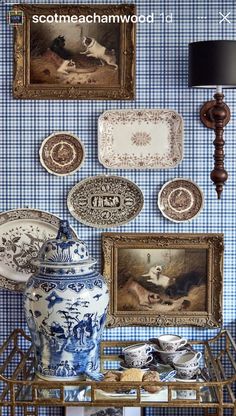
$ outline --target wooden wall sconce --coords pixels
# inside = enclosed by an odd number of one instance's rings
[[[225,125],[230,121],[230,108],[223,102],[224,96],[221,89],[226,88],[236,88],[236,41],[226,40],[219,40],[215,41],[210,41],[194,42],[189,44],[189,86],[201,88],[216,88],[216,92],[214,96],[214,100],[206,102],[202,107],[200,111],[200,118],[203,124],[208,128],[214,129],[215,133],[215,139],[213,143],[215,147],[214,156],[214,168],[211,173],[211,178],[215,185],[218,199],[220,199],[224,184],[228,178],[228,174],[224,166],[224,140],[223,135]]]

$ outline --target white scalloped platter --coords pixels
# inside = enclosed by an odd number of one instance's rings
[[[110,110],[105,112],[99,117],[98,126],[98,155],[100,163],[105,167],[111,169],[166,169],[173,168],[179,164],[183,158],[183,119],[176,111],[165,109],[142,109],[138,110]]]
[[[60,218],[50,213],[34,209],[17,209],[0,213],[0,287],[15,291],[20,291],[24,290],[25,284],[29,278],[35,271],[35,267],[31,262],[37,258],[39,250],[44,242],[48,239],[56,237],[59,226]],[[77,234],[73,231],[74,237]]]

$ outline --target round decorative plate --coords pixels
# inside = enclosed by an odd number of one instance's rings
[[[105,176],[101,175],[99,176],[91,177],[80,182],[73,187],[69,193],[67,201],[69,210],[74,217],[83,224],[93,227],[100,228],[108,228],[122,225],[134,219],[139,213],[143,206],[143,196],[141,190],[131,181],[122,177],[116,176]]]
[[[58,231],[60,219],[54,215],[43,211],[32,209],[18,209],[0,213],[0,287],[12,290],[20,291],[24,290],[25,283],[28,279],[35,271],[35,267],[31,262],[37,258],[40,249],[45,240],[56,237]],[[75,232],[72,233],[76,236]]]
[[[75,172],[80,168],[84,160],[84,153],[85,155],[84,147],[80,140],[74,135],[70,133],[64,132],[57,132],[59,133],[54,133],[45,139],[42,143],[40,150],[40,160],[43,167],[49,172],[55,175],[62,176],[73,174]]]
[[[196,183],[190,180],[177,178],[166,183],[161,189],[158,195],[158,206],[163,215],[170,220],[174,222],[180,222],[189,221],[195,218],[199,214],[202,209],[204,205],[204,196],[201,190]]]

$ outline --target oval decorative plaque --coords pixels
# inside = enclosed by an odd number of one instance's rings
[[[91,177],[80,182],[73,187],[69,193],[67,201],[69,210],[74,217],[83,224],[93,227],[100,228],[106,228],[119,226],[128,222],[135,218],[139,213],[143,206],[143,196],[141,190],[131,181],[125,178],[116,176],[101,176]]]

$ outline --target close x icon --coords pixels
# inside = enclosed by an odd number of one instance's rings
[[[229,18],[231,14],[231,12],[228,12],[225,14],[221,12],[219,12],[219,14],[221,18],[219,22],[219,24],[226,23],[231,24],[231,22]]]

